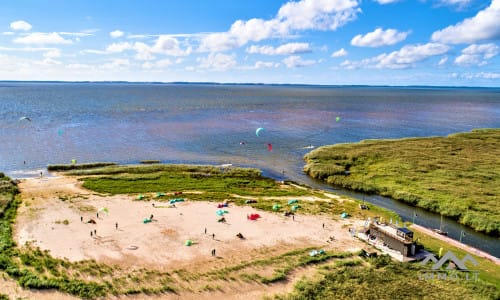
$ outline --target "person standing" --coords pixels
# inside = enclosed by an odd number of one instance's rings
[[[116,221],[115,225],[116,231],[118,228],[118,223]]]

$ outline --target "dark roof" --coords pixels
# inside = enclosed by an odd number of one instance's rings
[[[397,231],[400,231],[406,234],[411,233],[413,232],[407,228],[403,227],[401,227],[397,229],[399,230]]]

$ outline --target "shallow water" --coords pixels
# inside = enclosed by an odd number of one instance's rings
[[[110,161],[122,163],[136,163],[147,158],[169,162],[223,164],[258,167],[264,170],[266,174],[280,179],[285,178],[309,184],[316,184],[302,172],[304,154],[310,151],[309,147],[371,139],[431,136],[442,136],[475,128],[500,127],[500,89],[460,88],[325,87],[295,86],[168,84],[54,83],[21,83],[1,82],[0,87],[0,169],[14,178],[36,176],[49,164],[68,163],[74,158],[79,162]],[[487,239],[478,235],[477,246],[500,257],[500,245],[497,238],[483,245]],[[407,206],[391,203],[390,207],[403,214]],[[266,128],[258,137],[254,132],[258,127]],[[273,144],[273,150],[268,152],[268,143]],[[27,115],[32,121],[18,119]]]

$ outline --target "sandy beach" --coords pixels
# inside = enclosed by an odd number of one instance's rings
[[[19,208],[15,231],[15,241],[21,246],[27,243],[48,251],[55,257],[76,261],[90,259],[105,263],[120,265],[129,268],[143,267],[166,270],[183,267],[214,268],[214,263],[221,264],[241,261],[253,256],[260,249],[276,249],[285,251],[302,247],[313,246],[324,249],[343,251],[355,251],[363,247],[362,243],[350,236],[346,226],[351,220],[334,220],[325,216],[308,216],[298,214],[294,217],[286,217],[280,214],[260,211],[248,206],[242,207],[230,204],[223,209],[228,211],[225,223],[218,222],[219,217],[216,213],[218,203],[205,201],[190,201],[188,193],[184,194],[185,200],[172,207],[165,202],[136,200],[136,195],[100,195],[82,188],[76,178],[60,176],[53,177],[24,179],[19,185],[23,198],[23,205]],[[247,215],[258,213],[262,217],[254,221],[247,219]],[[194,243],[190,246],[184,245],[188,239]],[[152,222],[143,222],[153,214]],[[237,237],[238,233],[242,233],[244,240]],[[329,241],[330,237],[335,237],[334,244]],[[215,259],[211,251],[215,249]],[[92,218],[95,224],[89,222]]]

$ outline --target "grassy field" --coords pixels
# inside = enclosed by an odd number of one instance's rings
[[[245,284],[269,285],[289,282],[299,272],[312,269],[313,276],[297,282],[292,294],[269,296],[275,299],[392,299],[400,298],[449,299],[498,299],[500,295],[498,266],[481,259],[479,270],[486,273],[477,283],[424,281],[418,278],[419,265],[392,262],[386,257],[371,259],[362,259],[354,253],[338,253],[327,251],[322,255],[311,257],[308,252],[313,248],[300,248],[284,252],[271,247],[259,249],[245,261],[228,263],[201,273],[197,268],[183,268],[166,271],[140,268],[127,268],[99,263],[91,260],[76,262],[53,258],[48,252],[28,246],[17,247],[13,240],[11,227],[15,220],[17,208],[21,204],[21,197],[16,196],[17,189],[8,178],[4,177],[9,186],[5,185],[5,193],[10,195],[0,218],[0,272],[17,281],[20,286],[37,290],[56,289],[86,299],[125,295],[145,294],[149,295],[223,292],[227,289],[234,289]],[[257,208],[272,211],[273,203],[282,203],[285,208],[287,196],[315,196],[319,201],[301,201],[299,213],[330,215],[337,218],[340,211],[349,211],[352,215],[362,217],[377,215],[388,215],[387,211],[373,207],[368,211],[359,209],[357,201],[339,201],[326,196],[321,191],[300,188],[292,184],[284,186],[260,175],[260,171],[253,169],[234,169],[230,171],[208,166],[156,165],[137,166],[111,166],[97,169],[73,170],[72,174],[83,175],[84,185],[101,193],[143,193],[152,198],[158,192],[186,191],[187,187],[203,192],[199,199],[194,198],[198,193],[188,194],[190,200],[208,200],[232,199],[235,204],[245,205],[246,196],[259,202],[252,204]],[[442,244],[422,236],[421,242],[435,252]],[[244,197],[234,197],[233,193],[241,193]],[[8,299],[7,295],[0,294],[0,298]],[[277,199],[266,198],[273,194]]]
[[[352,144],[342,144],[320,147],[305,155],[306,164],[303,170],[310,176],[344,188],[387,196],[453,218],[474,229],[495,236],[500,236],[500,208],[499,204],[500,186],[500,129],[481,129],[466,133],[454,134],[446,137],[412,138],[396,140],[368,140]]]

